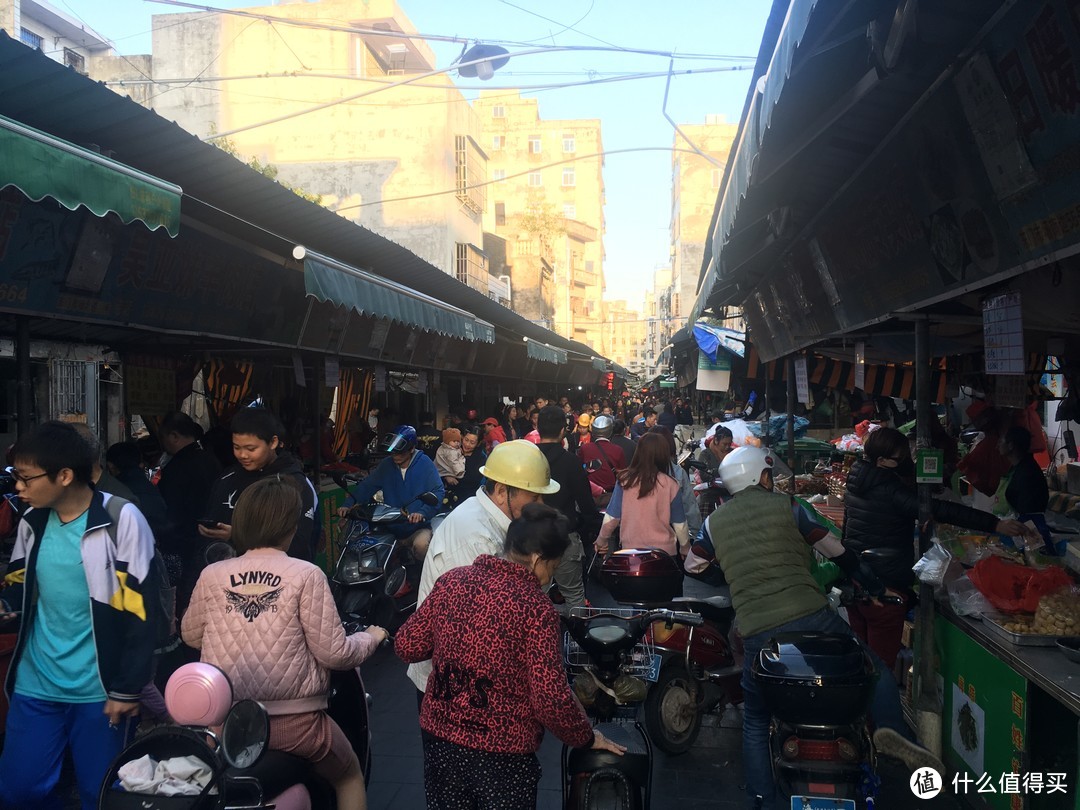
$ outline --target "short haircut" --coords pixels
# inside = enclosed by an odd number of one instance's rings
[[[527,557],[537,553],[541,560],[551,560],[561,558],[570,544],[567,519],[556,509],[541,503],[531,503],[524,506],[519,517],[512,522],[508,528],[504,544],[504,553]]]
[[[546,406],[540,410],[537,425],[538,433],[542,439],[558,439],[561,431],[565,430],[567,425],[566,415],[560,406]]]
[[[863,445],[865,459],[873,463],[879,459],[887,459],[910,454],[910,447],[908,438],[901,432],[893,428],[882,427],[872,431],[867,437]]]
[[[483,485],[483,490],[489,497],[493,496],[497,485],[502,483],[489,478],[484,478]],[[519,488],[504,484],[503,485],[507,492],[507,499],[512,498],[517,492]]]
[[[230,428],[233,434],[252,435],[268,443],[276,436],[283,441],[285,434],[284,427],[278,418],[270,411],[264,408],[244,408],[237,412],[230,421]]]
[[[1031,452],[1032,437],[1029,430],[1021,426],[1012,426],[1005,432],[1004,437],[1005,443],[1010,444],[1017,455],[1022,457],[1027,455]]]
[[[656,415],[656,411],[651,407],[647,406],[642,409],[642,413],[643,417],[648,418],[649,416]]]
[[[158,431],[159,434],[175,433],[198,440],[202,438],[204,434],[203,428],[187,414],[175,410],[165,416]]]
[[[237,499],[232,517],[232,543],[242,552],[257,548],[281,546],[286,538],[290,539],[295,535],[302,509],[302,501],[298,486],[291,476],[275,475],[259,480],[245,489]]]
[[[75,480],[80,483],[88,485],[92,482],[92,472],[98,458],[87,439],[71,424],[58,421],[47,421],[20,438],[12,449],[12,458],[15,463],[23,462],[40,467],[53,482],[62,469],[71,469]]]
[[[114,465],[121,470],[137,469],[141,466],[142,458],[142,452],[135,442],[119,442],[110,446],[106,453],[106,461]]]
[[[613,435],[618,436],[622,436],[626,429],[626,424],[623,419],[619,418],[614,420],[613,427]]]

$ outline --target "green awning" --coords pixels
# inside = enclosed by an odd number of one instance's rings
[[[126,225],[138,219],[153,231],[163,226],[173,238],[178,234],[182,191],[176,186],[98,154],[4,117],[0,115],[0,188],[14,186],[34,202],[50,197],[72,212],[82,205],[100,218],[113,211]]]
[[[360,314],[378,318],[385,318],[423,330],[465,340],[494,343],[494,326],[463,310],[369,272],[352,267],[299,247],[294,250],[294,256],[304,261],[305,290],[308,296],[337,305],[349,307]]]
[[[567,361],[567,351],[554,348],[549,345],[530,339],[527,343],[527,356],[532,359],[538,360],[554,364],[565,364]]]
[[[591,362],[592,364],[592,368],[597,371],[603,372],[607,372],[607,361],[603,358],[597,357],[593,357]]]

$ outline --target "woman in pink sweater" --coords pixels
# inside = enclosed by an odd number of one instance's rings
[[[238,498],[233,515],[233,543],[243,552],[242,556],[211,565],[202,572],[181,626],[184,642],[201,651],[201,660],[221,668],[229,677],[236,700],[248,698],[260,701],[270,714],[270,748],[311,760],[315,773],[335,787],[339,808],[366,808],[366,794],[360,762],[343,732],[326,712],[331,670],[350,670],[369,656],[387,636],[385,629],[373,626],[361,633],[346,637],[324,573],[313,564],[287,555],[301,511],[301,498],[293,481],[272,476],[249,486]]]
[[[689,546],[689,535],[678,483],[668,473],[672,460],[669,440],[657,433],[646,433],[641,437],[629,466],[620,472],[595,545],[597,553],[602,555],[608,553],[609,541],[616,528],[621,524],[620,543],[623,548],[655,547],[673,556],[684,556]]]

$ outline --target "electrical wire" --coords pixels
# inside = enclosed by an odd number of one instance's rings
[[[451,194],[457,194],[524,176],[541,170],[575,162],[580,160],[603,159],[610,155],[660,151],[669,153],[680,152],[700,156],[696,151],[689,149],[666,147],[629,147],[612,150],[605,150],[585,155],[578,155],[551,163],[533,166],[524,171],[502,177],[451,189],[393,198],[374,200],[331,209],[336,213],[347,210],[395,202],[407,201]]]
[[[595,0],[590,0],[589,6],[584,15],[570,25],[566,25],[551,19],[525,8],[516,5],[505,0],[498,0],[503,4],[557,25],[561,25],[562,29],[546,36],[529,42],[529,44],[542,41],[544,39],[551,39],[554,43],[554,37],[567,31],[573,31],[578,34],[592,39],[608,45],[613,45],[613,43],[607,42],[577,29],[576,26],[585,20],[592,12],[595,4]]]

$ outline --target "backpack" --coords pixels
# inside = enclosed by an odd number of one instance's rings
[[[180,643],[177,627],[176,606],[176,588],[170,584],[170,578],[165,564],[155,541],[155,551],[150,564],[150,571],[154,573],[158,583],[158,592],[155,598],[147,599],[146,606],[147,620],[152,622],[155,629],[155,655],[160,655],[175,649]],[[105,508],[111,520],[107,531],[115,547],[117,544],[117,527],[123,507],[131,502],[117,496],[111,496],[105,504]]]

